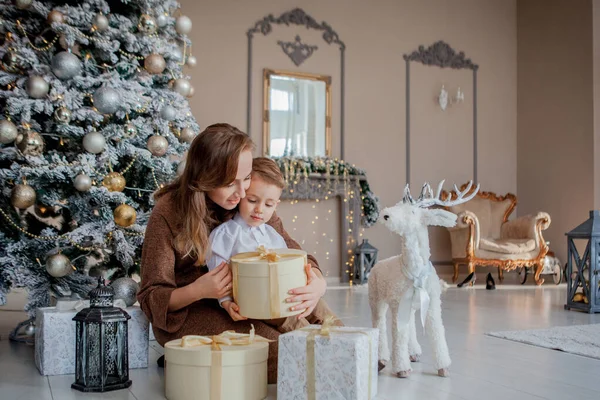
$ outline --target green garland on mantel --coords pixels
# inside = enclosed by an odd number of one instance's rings
[[[357,177],[361,179],[351,179],[351,181],[359,182],[360,186],[363,215],[361,219],[361,225],[368,228],[374,225],[377,221],[380,210],[380,206],[379,199],[371,190],[364,170],[346,162],[337,159],[325,157],[280,157],[274,159],[277,163],[285,177],[287,178],[292,174],[299,174],[306,177],[317,174],[334,179],[337,177]]]

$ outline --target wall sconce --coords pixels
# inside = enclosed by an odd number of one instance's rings
[[[440,107],[444,112],[448,106],[452,106],[452,105],[464,102],[464,93],[459,86],[456,93],[455,97],[450,97],[447,90],[446,90],[444,85],[441,86],[440,92],[437,98]]]

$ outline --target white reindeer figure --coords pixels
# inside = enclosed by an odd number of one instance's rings
[[[442,201],[440,197],[444,181],[439,184],[435,197],[429,184],[424,184],[420,195],[416,200],[412,199],[408,183],[405,188],[403,200],[394,206],[381,210],[379,222],[400,236],[401,254],[378,262],[369,274],[368,287],[373,326],[379,328],[380,335],[379,346],[379,370],[383,369],[389,360],[389,351],[387,341],[386,316],[387,310],[391,307],[392,317],[392,339],[393,343],[392,364],[393,372],[400,378],[408,377],[412,369],[410,363],[418,361],[421,354],[421,348],[416,338],[415,311],[420,308],[421,322],[431,341],[434,353],[435,366],[439,376],[447,376],[451,362],[441,315],[441,292],[447,285],[439,279],[430,261],[428,226],[453,227],[456,223],[457,215],[442,209],[428,209],[432,206],[450,206],[466,202],[473,198],[479,189],[479,184],[472,193],[465,197],[472,187],[472,181],[462,193],[455,185],[457,199]]]

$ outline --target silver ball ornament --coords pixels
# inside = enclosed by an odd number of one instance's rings
[[[157,30],[157,22],[155,18],[147,14],[143,14],[139,19],[138,28],[139,31],[146,35],[150,35],[154,34]]]
[[[183,143],[191,143],[197,134],[190,128],[188,127],[181,129],[179,137],[179,141]]]
[[[110,285],[114,291],[114,298],[115,300],[119,299],[123,300],[128,307],[132,306],[137,301],[136,297],[139,290],[139,285],[136,281],[131,278],[124,277],[114,280]]]
[[[171,121],[175,119],[177,115],[177,113],[174,107],[170,105],[164,105],[161,110],[160,112],[160,116],[164,119],[168,121]]]
[[[163,13],[157,16],[156,20],[158,27],[165,27],[168,23],[168,15],[167,15]]]
[[[107,87],[101,87],[94,92],[93,97],[93,103],[95,108],[102,114],[111,114],[115,113],[118,109],[121,100],[119,92],[114,89]]]
[[[137,129],[135,125],[132,123],[130,122],[126,124],[124,128],[124,138],[130,138],[136,135],[137,133]]]
[[[32,0],[15,0],[15,4],[17,8],[22,9],[26,9],[30,7],[32,3]]]
[[[185,35],[190,33],[192,29],[192,21],[189,17],[182,15],[177,18],[175,24],[175,28],[176,32],[180,34]]]
[[[0,121],[0,144],[8,144],[13,142],[17,138],[18,132],[17,127],[10,121],[5,119]]]
[[[109,26],[109,22],[108,18],[104,15],[100,13],[97,13],[93,21],[93,25],[96,29],[97,31],[101,32],[106,30]]]
[[[68,124],[71,120],[72,114],[70,110],[64,106],[60,106],[62,107],[57,108],[54,113],[54,119],[58,122],[64,124]]]
[[[48,83],[40,76],[34,76],[29,77],[26,84],[26,90],[29,96],[35,99],[41,99],[47,96],[49,92],[50,88]]]
[[[63,277],[71,273],[73,269],[71,262],[68,257],[60,253],[49,256],[46,262],[46,271],[53,277],[58,278]]]
[[[74,181],[74,185],[76,189],[77,190],[81,192],[85,192],[89,190],[92,186],[92,182],[91,178],[87,175],[83,173],[77,175]]]
[[[154,74],[160,74],[165,70],[166,66],[166,62],[163,56],[159,54],[151,54],[146,57],[144,61],[144,67],[149,73]]]
[[[18,149],[25,155],[38,156],[42,154],[44,149],[45,143],[41,135],[34,131],[28,130],[24,132],[19,134],[15,140],[15,144]]]
[[[26,326],[24,331],[25,335],[29,337],[33,337],[35,334],[35,325],[32,323],[31,323]]]
[[[186,63],[189,67],[195,67],[197,64],[197,58],[195,56],[191,55],[190,55],[187,60]]]
[[[188,95],[191,87],[191,83],[187,79],[183,78],[179,78],[174,81],[173,86],[173,90],[178,93],[185,97],[186,96]]]
[[[90,132],[84,136],[83,141],[83,146],[85,150],[93,154],[99,154],[105,150],[106,141],[104,137],[101,133],[97,132]]]
[[[168,147],[168,142],[166,138],[162,136],[158,135],[153,135],[148,139],[147,143],[147,147],[150,152],[155,156],[159,157],[164,155],[167,151]]]
[[[71,53],[67,51],[57,53],[52,60],[52,71],[58,78],[63,80],[70,79],[80,74],[82,66],[81,62],[78,57]]]

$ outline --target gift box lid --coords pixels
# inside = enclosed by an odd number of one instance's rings
[[[212,360],[212,353],[216,351],[221,352],[222,362],[222,366],[236,366],[243,365],[258,364],[266,361],[268,357],[268,347],[269,343],[265,341],[257,341],[249,344],[241,345],[227,345],[219,344],[220,350],[213,350],[213,344],[198,345],[191,347],[182,347],[182,339],[177,339],[167,342],[164,347],[165,349],[165,360],[170,363],[193,366],[211,366]]]
[[[275,261],[270,261],[268,257],[259,252],[246,252],[237,254],[231,258],[231,262],[237,264],[238,268],[238,276],[259,277],[268,277],[270,273],[269,265],[277,264],[277,275],[286,275],[296,273],[298,264],[298,259],[303,258],[303,262],[302,266],[307,263],[307,255],[306,251],[294,249],[273,249],[267,251],[271,254],[276,253],[280,258]],[[291,268],[285,268],[289,266]]]

